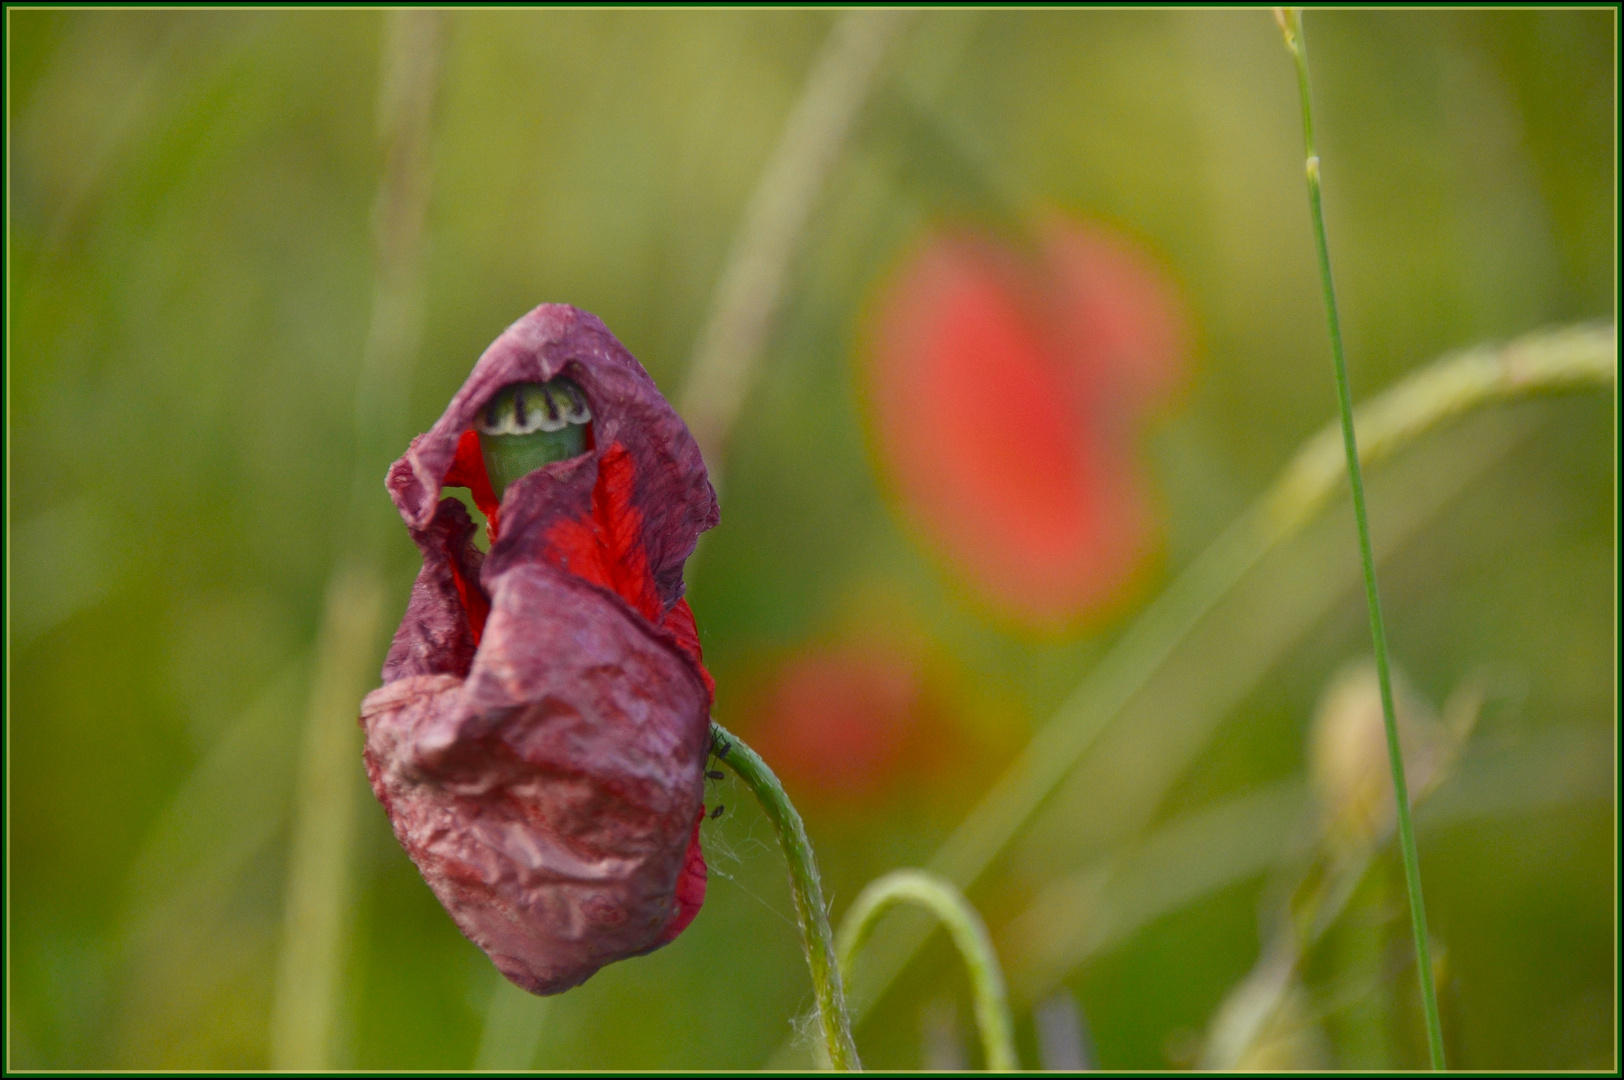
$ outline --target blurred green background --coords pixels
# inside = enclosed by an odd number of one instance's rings
[[[381,488],[384,468],[442,409],[486,344],[537,302],[567,301],[600,315],[674,400],[745,207],[838,12],[490,11],[446,17],[431,130],[421,330],[404,423],[386,448],[357,442],[357,394],[376,285],[373,220],[383,166],[378,117],[385,12],[47,11],[8,9],[9,438],[8,1049],[12,1068],[259,1068],[269,1065],[297,760],[328,581],[343,550],[353,465],[377,478],[364,527],[383,530],[386,628],[364,647],[374,676],[418,561]],[[917,658],[944,741],[980,749],[947,778],[910,772],[867,801],[804,799],[835,915],[879,872],[923,862],[1148,600],[1256,496],[1336,407],[1302,183],[1302,145],[1292,67],[1268,12],[920,12],[898,38],[814,209],[730,448],[722,520],[688,578],[723,722],[749,739],[782,666],[809,651],[890,647]],[[1451,1065],[1468,1068],[1616,1068],[1615,413],[1610,392],[1506,406],[1447,428],[1372,477],[1372,515],[1408,521],[1381,566],[1394,660],[1434,710],[1465,684],[1482,688],[1481,719],[1419,836],[1432,928],[1447,958],[1442,992]],[[1066,634],[1029,634],[984,610],[892,506],[864,421],[857,342],[877,288],[930,221],[992,217],[983,183],[1132,236],[1178,283],[1194,330],[1183,391],[1139,443],[1163,523],[1157,566],[1121,610]],[[1614,11],[1309,13],[1327,208],[1356,398],[1368,397],[1441,352],[1554,324],[1614,317],[1616,17]],[[1123,850],[1171,851],[1202,822],[1297,820],[1315,707],[1335,671],[1369,651],[1345,507],[1255,574],[972,892],[1008,965],[1023,1062],[1041,1063],[1031,1001],[1068,988],[1106,1068],[1191,1065],[1222,1001],[1258,960],[1279,864],[1219,865],[1198,889],[1175,857],[1114,934],[1039,979],[1058,884]],[[731,779],[716,786],[729,812],[705,830],[713,877],[705,911],[675,943],[545,1003],[515,1000],[440,908],[363,789],[331,1062],[342,1068],[751,1068],[772,1060],[812,1002],[779,857],[765,821]],[[1311,1004],[1297,1064],[1417,1066],[1425,1062],[1396,858],[1387,850],[1305,980]],[[938,939],[881,1001],[856,1036],[870,1067],[913,1068],[959,1046],[976,1063],[965,979]]]

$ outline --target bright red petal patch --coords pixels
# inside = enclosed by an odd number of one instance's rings
[[[489,536],[494,541],[498,530],[499,504],[488,476],[478,435],[472,428],[463,432],[456,443],[456,449],[452,464],[443,481],[443,486],[458,486],[468,488],[477,507],[486,516]]]
[[[676,886],[677,913],[666,926],[659,939],[660,944],[668,943],[690,925],[702,907],[706,894],[708,879],[708,872],[700,844],[700,826],[705,817],[703,809],[694,824],[693,831],[686,853],[684,864]]]

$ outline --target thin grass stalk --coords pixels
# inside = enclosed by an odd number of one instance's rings
[[[967,968],[973,992],[975,1013],[987,1070],[1002,1072],[1019,1070],[1004,976],[982,919],[957,888],[941,878],[919,870],[906,869],[890,873],[870,883],[857,897],[843,920],[835,942],[842,977],[850,978],[856,954],[868,939],[882,913],[906,901],[928,908],[946,927]]]
[[[1304,129],[1307,188],[1331,346],[1349,480],[1361,557],[1397,813],[1397,827],[1406,882],[1431,1066],[1437,1072],[1446,1067],[1429,946],[1425,907],[1391,683],[1389,654],[1375,568],[1353,414],[1353,409],[1323,214],[1319,158],[1314,145],[1309,69],[1299,9],[1292,8],[1275,11],[1286,41],[1295,61]]]
[[[854,1042],[836,952],[813,850],[801,819],[773,771],[750,747],[712,720],[711,729],[713,754],[745,782],[766,812],[785,855],[797,921],[811,975],[821,1030],[831,1066],[839,1072],[862,1069]]]
[[[271,1059],[272,1069],[322,1071],[332,1067],[350,929],[354,874],[352,852],[361,789],[358,701],[375,681],[385,593],[379,562],[383,536],[378,504],[378,481],[401,435],[421,329],[421,252],[429,185],[429,135],[438,82],[443,16],[434,11],[414,10],[386,14],[379,110],[380,141],[385,155],[374,218],[376,281],[369,333],[358,379],[350,499],[335,546],[339,553],[329,579],[296,782],[289,864],[284,894],[284,924],[272,1010]]]
[[[719,280],[710,312],[699,337],[677,405],[700,447],[717,491],[723,488],[726,449],[741,407],[753,381],[754,368],[779,306],[788,271],[816,202],[862,108],[878,79],[884,57],[911,17],[909,12],[861,9],[844,13],[832,29],[750,201]]]
[[[474,1072],[514,1072],[531,1070],[546,1033],[547,1023],[556,999],[549,997],[537,997],[517,987],[499,973],[493,973],[491,998],[487,1006],[473,1065]]]

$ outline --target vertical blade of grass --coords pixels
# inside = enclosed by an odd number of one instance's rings
[[[384,590],[374,567],[353,561],[336,570],[328,590],[299,758],[283,915],[283,926],[271,1023],[271,1066],[277,1070],[319,1070],[332,1067],[343,989],[354,894],[353,866],[354,826],[361,797],[359,730],[351,717],[370,683],[368,672],[382,620]]]
[[[885,56],[912,16],[908,12],[861,9],[845,13],[834,26],[745,212],[744,220],[725,264],[708,319],[700,334],[677,407],[699,444],[716,491],[722,491],[726,446],[752,380],[754,363],[765,342],[788,275],[789,266],[817,200],[860,111],[881,74]]]
[[[514,985],[498,973],[492,971],[493,990],[482,1027],[473,1067],[474,1072],[520,1072],[532,1070],[544,1038],[555,999],[550,997],[536,997]]]
[[[1308,63],[1299,10],[1278,8],[1276,12],[1288,48],[1295,58],[1304,129],[1307,186],[1336,380],[1344,446],[1360,549],[1397,812],[1398,831],[1407,887],[1431,1066],[1436,1071],[1446,1067],[1429,950],[1425,908],[1394,705],[1384,624],[1381,610],[1353,418],[1352,404],[1323,216],[1319,160],[1314,145]]]
[[[339,523],[338,551],[327,592],[298,770],[284,901],[284,926],[271,1021],[271,1068],[319,1071],[332,1069],[354,894],[353,837],[363,790],[357,718],[361,696],[376,683],[386,593],[380,561],[387,507],[378,489],[387,462],[404,442],[402,431],[421,328],[421,262],[429,183],[429,142],[443,35],[443,17],[438,11],[414,10],[386,14],[379,115],[384,164],[374,221],[376,279],[371,322],[356,392],[355,444],[349,504]]]

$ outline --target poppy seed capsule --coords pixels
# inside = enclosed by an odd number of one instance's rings
[[[541,995],[567,991],[609,963],[660,948],[690,924],[705,898],[706,869],[699,843],[713,689],[684,592],[683,567],[701,532],[717,523],[717,505],[696,443],[640,365],[593,315],[565,305],[542,305],[514,323],[486,350],[439,420],[391,467],[385,484],[424,560],[382,671],[383,685],[362,702],[366,771],[399,841],[456,924],[518,986]],[[488,521],[491,546],[484,554],[470,542],[476,527],[461,502],[442,491],[465,486]]]
[[[544,383],[514,383],[500,389],[480,411],[475,424],[487,473],[495,496],[500,499],[510,483],[547,464],[578,456],[585,451],[587,427],[593,416],[580,389],[567,378],[559,377]]]

